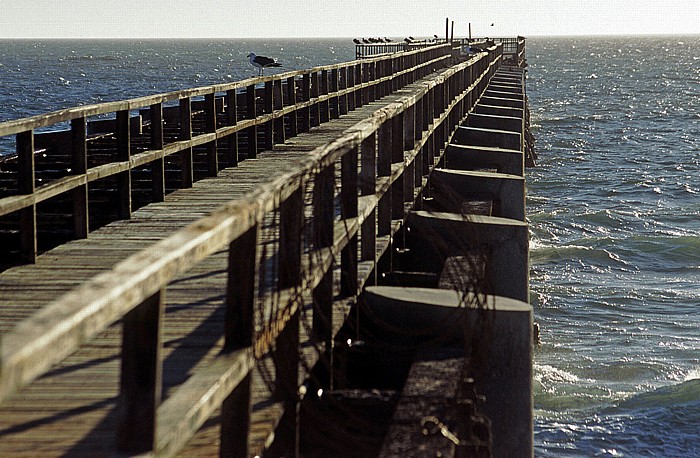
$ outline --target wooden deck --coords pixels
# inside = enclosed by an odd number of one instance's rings
[[[410,210],[420,210],[434,168],[445,163],[448,145],[479,100],[504,96],[486,91],[504,56],[502,43],[466,60],[457,58],[459,48],[439,43],[432,47],[274,77],[88,107],[0,124],[0,136],[15,135],[19,160],[16,175],[17,188],[0,197],[0,217],[19,216],[17,251],[28,264],[0,271],[0,456],[221,456],[292,455],[299,444],[299,410],[303,387],[326,389],[327,380],[312,380],[327,368],[335,334],[346,322],[360,292],[392,264],[394,241]],[[42,186],[33,160],[36,129],[70,120],[68,159],[78,169]],[[38,221],[57,195],[71,204],[75,239],[37,255]],[[107,163],[96,164],[85,136],[88,117],[116,112]],[[94,214],[91,190],[112,188],[117,208],[104,210],[128,219],[113,221]],[[148,134],[131,134],[134,110],[149,118]],[[163,102],[179,102],[166,121]],[[194,113],[192,97],[202,97],[201,110]],[[106,222],[88,233],[94,219]],[[500,76],[501,93],[511,83]],[[134,202],[153,191],[150,200]],[[219,170],[219,164],[236,165]]]
[[[49,302],[131,255],[208,214],[230,200],[243,197],[254,189],[295,168],[296,162],[310,151],[334,139],[338,134],[383,106],[411,93],[420,84],[414,84],[291,139],[254,159],[241,162],[238,167],[222,170],[218,177],[201,180],[190,189],[176,191],[166,196],[164,202],[151,204],[133,213],[131,219],[114,222],[90,234],[89,239],[73,241],[39,256],[36,264],[13,268],[0,275],[0,333],[4,334]],[[0,456],[108,456],[114,451],[121,344],[121,325],[119,321],[100,334],[46,374],[0,404]],[[163,327],[163,400],[194,373],[211,362],[222,349],[221,331],[211,332],[215,328],[223,329],[223,299],[226,293],[228,253],[219,252],[176,279],[168,289]],[[281,405],[272,401],[271,391],[274,386],[274,366],[267,357],[258,362],[253,377],[253,410],[249,450],[254,454],[262,453],[280,416]],[[219,422],[212,418],[181,452],[179,456],[219,456]],[[336,302],[336,329],[348,308],[345,300]],[[312,345],[306,353],[310,366],[319,356]],[[310,321],[302,329],[309,329]],[[370,272],[365,271],[363,281]]]

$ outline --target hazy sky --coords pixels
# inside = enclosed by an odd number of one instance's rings
[[[42,38],[199,37],[228,37],[239,38],[388,36],[392,37],[445,35],[445,17],[455,21],[455,36],[466,36],[471,21],[473,34],[479,36],[625,34],[700,34],[700,0],[400,0],[342,0],[5,0],[0,0],[0,38]]]

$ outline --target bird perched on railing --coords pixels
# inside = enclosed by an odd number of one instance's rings
[[[392,40],[386,37],[384,37],[385,42],[389,43],[393,41]]]
[[[365,44],[370,44],[370,41],[365,38],[362,38],[362,42]]]
[[[250,64],[257,68],[259,72],[259,76],[263,74],[264,68],[273,67],[279,67],[283,66],[274,59],[268,57],[262,56],[258,56],[254,53],[250,53],[248,56]]]
[[[362,43],[359,39],[355,38],[354,37],[353,42],[356,44],[360,44]]]

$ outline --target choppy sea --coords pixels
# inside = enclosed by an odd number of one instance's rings
[[[542,344],[535,351],[535,440],[537,457],[629,456],[684,457],[700,456],[700,36],[659,37],[537,38],[528,39],[528,91],[539,160],[538,167],[528,170],[528,217],[531,234],[531,299],[541,330]],[[284,40],[72,41],[0,41],[0,122],[60,109],[242,79],[257,74],[244,57],[250,52],[278,58],[286,71],[354,59],[354,46],[349,39]]]

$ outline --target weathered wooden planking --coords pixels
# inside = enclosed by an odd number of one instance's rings
[[[95,450],[96,445],[100,443],[100,440],[91,440],[87,438],[81,442],[80,440],[81,444],[73,445],[71,450],[76,451],[75,446],[82,447],[88,447],[85,449]],[[82,355],[82,351],[75,354],[75,357],[80,359],[73,364],[80,366],[91,363],[90,360],[85,361],[86,356]],[[84,409],[92,412],[90,415],[86,414],[84,415],[93,417],[93,421],[100,418],[100,414],[93,411],[88,407],[82,406],[73,407],[78,410]],[[37,384],[27,388],[26,392],[30,392],[38,387],[39,391],[41,391],[41,382],[45,379],[43,378],[37,382]],[[165,327],[166,336],[165,341],[165,346],[167,350],[169,347],[170,340],[168,336],[168,331],[169,327],[167,323]],[[93,431],[110,431],[110,427],[102,427],[98,425],[94,425]],[[98,373],[103,374],[104,372],[105,376],[110,376],[115,377],[114,371],[99,371]],[[128,224],[124,223],[124,226],[128,226],[128,230],[132,231],[137,229],[135,224]],[[75,440],[81,436],[79,435],[75,435],[75,431],[70,430],[70,436]],[[63,363],[62,366],[70,367],[70,358]],[[155,226],[147,225],[141,228],[147,230],[154,228],[153,227]],[[110,401],[108,402],[102,398],[103,402],[106,402],[111,407],[113,403]],[[203,364],[203,360],[198,359],[196,363]],[[47,374],[46,378],[47,380],[51,378],[52,374]],[[190,303],[191,299],[183,301],[185,304]],[[182,223],[188,219],[186,218],[178,220]],[[81,426],[85,424],[82,420],[78,422]],[[188,288],[188,294],[192,294],[192,290]],[[112,338],[114,343],[118,342],[118,339]],[[184,324],[183,326],[186,328],[191,325]],[[103,341],[103,338],[98,338],[97,341]],[[74,380],[76,378],[71,376],[70,380]],[[169,353],[166,350],[166,359]],[[62,421],[60,428],[64,427]],[[116,236],[115,241],[120,240]],[[70,388],[66,386],[66,390],[70,390]],[[108,413],[104,413],[101,415],[109,415]],[[114,229],[114,226],[108,228],[110,229]],[[76,272],[69,272],[69,274],[73,274]],[[110,383],[106,383],[107,386],[110,386]],[[116,387],[116,383],[111,386]],[[194,215],[195,219],[198,215]],[[114,234],[118,234],[117,230]],[[55,386],[51,382],[48,383]],[[16,396],[13,400],[17,400]],[[103,424],[106,420],[102,420]],[[172,220],[167,222],[172,223]],[[112,360],[113,366],[115,364]],[[70,372],[74,372],[73,371],[69,369]],[[55,428],[56,426],[50,425]],[[159,227],[156,224],[155,227]],[[105,231],[109,233],[109,230]],[[109,262],[105,263],[109,265]],[[70,440],[67,437],[66,440]],[[321,139],[324,141],[326,139]],[[76,415],[79,417],[81,415]],[[49,429],[50,434],[51,429]],[[21,398],[21,394],[19,397]]]

